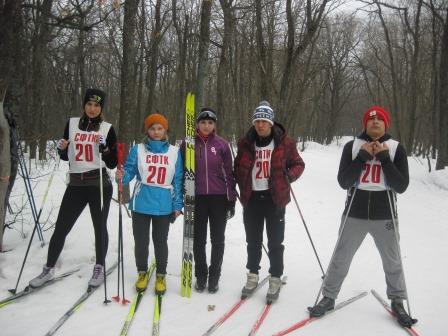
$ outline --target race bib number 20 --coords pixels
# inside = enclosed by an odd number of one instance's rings
[[[362,173],[361,182],[364,183],[380,183],[381,171],[381,165],[379,164],[367,164],[367,162],[364,166],[363,175]]]

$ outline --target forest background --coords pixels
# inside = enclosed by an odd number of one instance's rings
[[[0,114],[0,155],[1,197],[6,203],[18,169],[14,146],[20,138],[30,159],[46,160],[47,141],[61,138],[67,118],[80,115],[84,90],[89,87],[103,88],[108,94],[105,110],[106,118],[116,127],[120,141],[128,143],[141,139],[143,120],[150,113],[158,111],[169,117],[171,142],[184,137],[184,103],[186,92],[195,91],[197,109],[208,105],[218,112],[218,133],[232,142],[241,137],[251,124],[251,115],[258,102],[265,98],[274,107],[276,120],[286,126],[288,133],[300,142],[311,141],[328,144],[336,137],[356,134],[361,131],[361,115],[370,105],[381,104],[391,113],[392,121],[391,134],[406,146],[408,154],[426,157],[429,170],[433,169],[430,159],[436,159],[436,170],[448,166],[448,0],[258,0],[182,0],[178,1],[144,0],[0,0],[0,95],[5,111]],[[18,132],[8,132],[14,119]]]

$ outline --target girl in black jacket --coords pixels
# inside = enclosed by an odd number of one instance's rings
[[[69,161],[69,182],[63,197],[55,227],[49,246],[47,261],[41,274],[30,281],[30,287],[38,287],[54,277],[54,267],[63,248],[66,237],[74,225],[77,219],[87,205],[89,206],[94,228],[95,236],[96,263],[93,270],[93,274],[88,286],[96,287],[102,283],[104,275],[104,265],[108,244],[107,219],[113,188],[105,167],[112,169],[117,166],[116,135],[113,126],[103,120],[103,111],[106,93],[98,89],[87,89],[83,102],[83,113],[81,117],[75,118],[70,118],[66,125],[64,136],[58,143],[58,152],[62,160]],[[101,190],[103,190],[103,209],[101,209]],[[102,189],[100,185],[100,168],[102,175]]]

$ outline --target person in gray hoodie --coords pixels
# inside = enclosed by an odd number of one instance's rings
[[[203,108],[197,118],[197,131],[195,139],[195,164],[196,168],[195,197],[194,245],[193,249],[195,262],[195,273],[196,279],[195,288],[199,293],[205,290],[208,281],[208,293],[215,293],[219,288],[219,281],[224,254],[225,240],[225,232],[227,220],[234,216],[236,197],[235,180],[232,173],[232,156],[228,142],[216,134],[217,115],[211,108]],[[207,264],[206,247],[208,221],[210,225],[211,253],[209,268]]]

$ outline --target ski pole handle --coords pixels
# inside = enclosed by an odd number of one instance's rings
[[[118,169],[121,170],[123,169],[124,157],[124,145],[126,145],[122,142],[118,142],[120,143],[117,143],[117,155]],[[122,182],[123,178],[121,176],[119,183],[119,188],[120,199],[119,201],[121,205],[122,192],[123,188],[123,184]]]
[[[119,168],[122,168],[124,161],[124,143],[120,142],[121,143],[117,143],[117,156]]]

